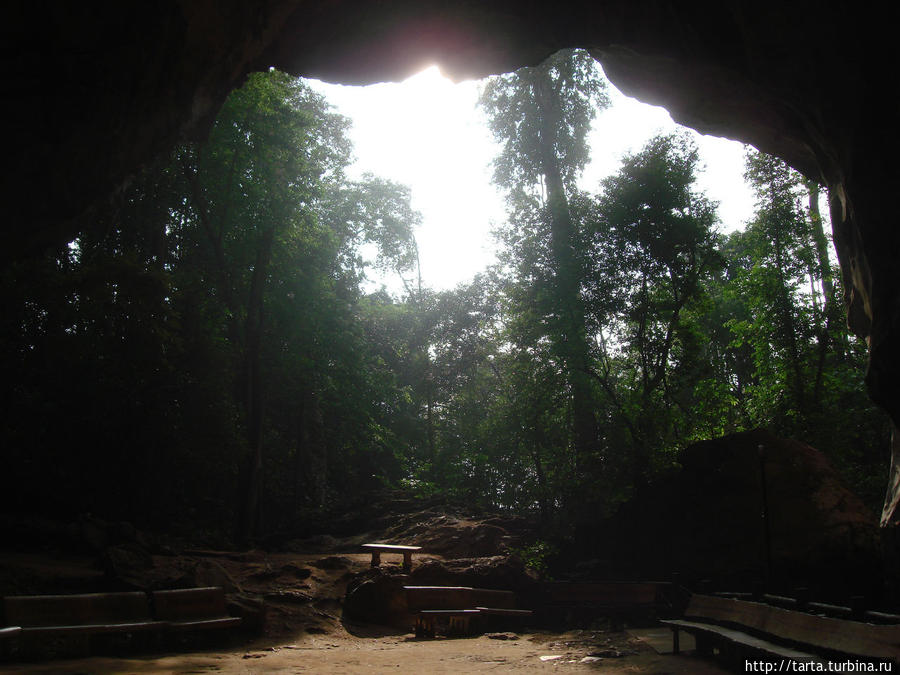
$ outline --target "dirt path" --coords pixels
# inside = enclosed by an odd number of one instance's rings
[[[13,666],[3,672],[64,675],[79,673],[340,673],[465,673],[490,671],[523,673],[588,672],[643,674],[683,674],[712,675],[726,672],[708,661],[689,655],[659,655],[647,646],[623,633],[573,631],[561,634],[542,633],[522,634],[516,639],[497,640],[484,636],[454,639],[417,640],[411,634],[370,637],[352,634],[344,630],[325,635],[304,635],[276,646],[250,646],[226,651],[145,656],[124,659],[94,658]],[[590,654],[606,654],[594,661]]]

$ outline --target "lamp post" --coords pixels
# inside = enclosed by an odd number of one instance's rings
[[[761,443],[758,447],[758,455],[761,486],[762,511],[761,512],[763,530],[764,552],[764,584],[766,589],[770,589],[771,575],[771,545],[768,512],[767,487],[765,465],[765,451],[764,447]]]

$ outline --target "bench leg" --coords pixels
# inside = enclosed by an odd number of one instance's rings
[[[448,634],[455,636],[468,636],[470,633],[470,617],[466,616],[459,616],[457,617],[450,617],[448,629]]]
[[[673,627],[673,654],[680,654],[680,634],[679,629]]]
[[[403,562],[403,570],[407,573],[411,571],[411,563],[412,551],[404,551],[403,554],[404,559]]]
[[[695,634],[696,652],[701,655],[709,657],[713,655],[713,645],[711,640],[707,636],[700,634]]]
[[[419,615],[416,617],[415,630],[415,634],[417,638],[434,638],[435,634],[434,623],[434,617],[426,617]]]
[[[380,558],[380,551],[372,551],[371,567],[376,567],[380,566],[381,559]]]

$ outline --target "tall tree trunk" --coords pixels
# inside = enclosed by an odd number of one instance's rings
[[[773,239],[779,288],[779,296],[776,301],[788,354],[789,365],[796,405],[801,414],[806,411],[805,389],[796,323],[793,311],[794,304],[790,294],[785,267],[785,257],[784,244],[779,224],[776,223]]]
[[[261,490],[263,459],[263,386],[261,368],[261,347],[264,317],[263,304],[266,279],[274,238],[274,227],[269,227],[262,233],[251,278],[245,325],[244,381],[245,387],[244,402],[247,424],[248,455],[244,466],[245,476],[242,482],[244,490],[238,533],[238,542],[244,545],[251,543],[258,534],[260,525]]]
[[[840,359],[844,358],[849,348],[844,333],[836,330],[843,322],[843,307],[836,297],[833,269],[828,250],[828,241],[819,207],[819,184],[810,180],[806,182],[809,197],[809,208],[811,237],[815,248],[824,300],[823,314],[825,318],[824,325],[817,339],[818,354],[814,390],[814,399],[817,404],[820,400],[823,388],[823,380],[827,354],[830,346]]]
[[[324,506],[327,492],[327,471],[328,459],[324,436],[324,421],[318,397],[314,391],[306,390],[302,397],[298,418],[298,432],[295,461],[294,492],[294,505],[298,509],[306,505],[318,509]]]
[[[575,469],[580,474],[591,473],[592,460],[596,458],[597,425],[589,373],[590,369],[589,352],[586,335],[584,306],[581,297],[581,274],[575,255],[575,232],[556,149],[556,130],[561,122],[558,110],[558,101],[548,75],[539,69],[533,83],[533,90],[541,110],[541,145],[542,171],[547,192],[547,205],[551,221],[551,246],[555,267],[555,299],[559,318],[557,348],[563,359],[572,400]]]

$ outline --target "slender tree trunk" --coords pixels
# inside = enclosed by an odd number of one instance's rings
[[[826,360],[830,346],[839,359],[843,360],[849,348],[844,335],[836,330],[843,322],[843,307],[836,297],[833,269],[828,250],[828,242],[819,207],[819,185],[814,181],[806,181],[809,197],[809,207],[811,234],[816,253],[824,300],[823,304],[824,324],[817,338],[818,353],[814,389],[814,401],[818,404],[821,398]]]
[[[789,364],[792,375],[794,395],[798,410],[802,413],[806,411],[805,389],[802,370],[802,365],[795,319],[793,312],[793,302],[790,295],[785,268],[785,259],[784,245],[779,227],[776,225],[773,239],[779,287],[779,296],[777,303],[788,353]]]
[[[294,501],[296,508],[311,506],[318,509],[324,506],[326,497],[328,460],[323,428],[324,424],[323,417],[318,397],[314,391],[308,390],[303,393],[298,416],[298,432],[295,462],[294,489]]]
[[[585,324],[585,315],[581,294],[581,275],[575,255],[575,231],[556,151],[556,130],[559,124],[558,104],[548,76],[539,72],[532,85],[541,111],[542,172],[547,192],[547,204],[551,220],[551,248],[555,265],[556,303],[559,314],[559,334],[556,338],[557,348],[562,356],[571,393],[576,471],[581,474],[589,472],[597,445],[597,425],[589,376],[590,366]]]
[[[260,527],[261,490],[263,459],[263,385],[261,369],[261,347],[264,317],[263,306],[266,277],[274,239],[274,228],[270,227],[263,232],[257,252],[255,264],[251,278],[245,326],[245,394],[244,405],[247,415],[247,437],[249,450],[245,468],[243,504],[238,535],[239,544],[250,544],[257,535]]]

